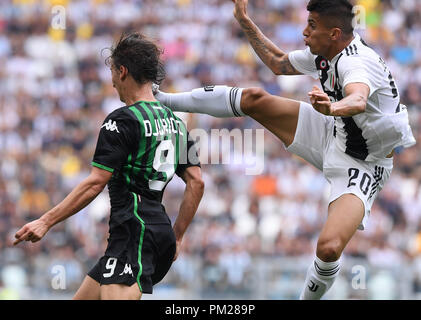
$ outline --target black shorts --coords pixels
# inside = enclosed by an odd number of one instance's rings
[[[108,239],[108,245],[104,255],[92,269],[87,274],[102,285],[107,284],[124,284],[130,286],[137,282],[139,288],[142,293],[152,293],[152,287],[164,278],[172,264],[176,249],[176,243],[175,236],[169,220],[167,224],[146,224],[135,217],[132,218],[110,229],[110,235]]]

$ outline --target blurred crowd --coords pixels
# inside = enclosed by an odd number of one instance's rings
[[[306,76],[276,77],[257,58],[232,14],[233,4],[227,0],[5,0],[0,5],[0,299],[37,298],[53,296],[52,283],[56,266],[64,266],[66,273],[66,290],[70,293],[77,289],[86,273],[104,252],[108,235],[109,201],[106,189],[93,203],[76,215],[55,226],[41,242],[12,246],[14,233],[27,222],[37,218],[64,198],[91,170],[91,162],[100,126],[108,113],[123,105],[112,86],[109,68],[104,63],[109,53],[108,49],[123,31],[137,30],[156,40],[162,48],[167,76],[161,87],[163,91],[178,92],[212,84],[223,84],[242,87],[259,86],[274,94],[306,101],[307,91],[317,82]],[[204,292],[244,291],[249,280],[255,276],[254,260],[264,258],[313,256],[318,235],[326,218],[329,186],[320,172],[286,152],[281,142],[265,131],[264,148],[264,171],[259,175],[245,175],[245,165],[206,164],[202,166],[206,190],[197,214],[185,237],[183,248],[166,281],[170,284],[187,287],[200,275]],[[421,293],[421,149],[420,144],[410,149],[397,151],[393,175],[374,203],[367,229],[356,233],[343,256],[362,258],[371,265],[381,268],[403,264],[412,266],[414,275],[411,285],[414,295]],[[365,8],[365,28],[357,31],[386,61],[398,85],[403,103],[407,105],[414,134],[421,142],[421,2],[416,0],[362,0],[356,2]],[[257,0],[249,2],[249,13],[261,30],[277,45],[285,51],[304,48],[301,34],[307,19],[306,0]],[[259,125],[247,118],[219,119],[204,115],[181,114],[190,129],[262,129]],[[176,218],[184,188],[182,180],[175,177],[167,187],[163,202],[172,221]],[[31,296],[27,289],[36,290],[37,296]],[[200,261],[196,269],[190,261]]]

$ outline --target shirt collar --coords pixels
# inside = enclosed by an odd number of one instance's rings
[[[354,44],[357,44],[361,39],[360,35],[358,33],[354,32],[353,35],[354,35],[354,39],[352,41],[349,45],[348,47]],[[344,50],[337,54],[330,62],[331,64],[336,63],[340,56],[344,53],[345,49],[344,47]]]

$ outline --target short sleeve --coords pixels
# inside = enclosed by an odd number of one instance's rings
[[[192,139],[188,131],[186,131],[187,135],[187,138],[185,143],[181,150],[179,157],[179,162],[176,171],[177,176],[181,176],[186,169],[192,166],[196,166],[201,167],[195,141]]]
[[[351,56],[349,57],[343,57],[340,61],[338,68],[339,77],[342,81],[342,86],[344,90],[348,84],[355,83],[364,83],[369,87],[370,91],[369,97],[378,89],[372,76],[366,66],[363,60],[358,56]]]
[[[136,136],[138,136],[139,126],[136,126],[134,121],[130,118],[130,116],[121,111],[111,113],[105,120],[102,125],[100,130],[96,147],[92,163],[93,166],[112,172],[121,168],[125,163],[131,150],[135,145]]]
[[[313,78],[317,79],[318,77],[318,72],[315,63],[315,57],[316,56],[311,53],[309,48],[308,48],[304,50],[296,50],[289,53],[288,52],[288,57],[291,64],[295,69],[303,74],[312,76]]]

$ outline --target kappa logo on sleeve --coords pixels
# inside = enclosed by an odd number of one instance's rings
[[[106,130],[111,131],[117,131],[115,132],[120,133],[116,124],[116,121],[112,121],[111,118],[109,121],[103,124],[101,128],[104,128],[104,126]]]

